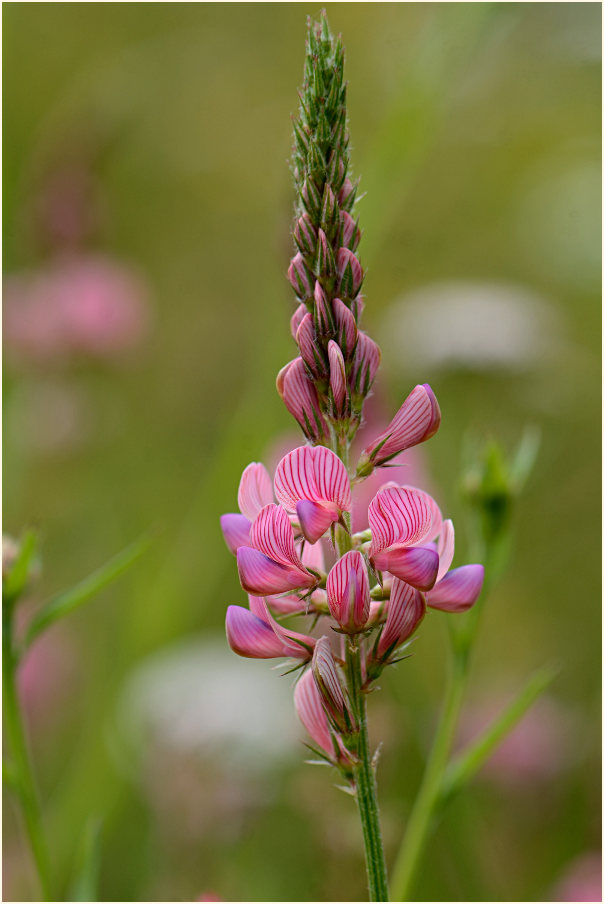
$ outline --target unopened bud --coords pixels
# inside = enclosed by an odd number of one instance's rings
[[[288,272],[288,278],[296,294],[303,300],[309,297],[312,293],[312,277],[305,264],[302,254],[298,252],[292,260]]]
[[[346,702],[340,682],[335,661],[328,638],[324,635],[316,642],[312,660],[312,671],[316,686],[320,696],[323,707],[329,720],[336,730],[340,732],[348,733],[354,730],[354,721]]]
[[[357,294],[363,282],[363,272],[359,260],[349,248],[339,248],[337,256],[337,270],[339,278],[338,284],[340,292],[343,297],[354,298]]]
[[[316,250],[317,234],[316,230],[308,213],[304,213],[298,220],[293,233],[295,242],[301,253],[309,256],[313,256]]]
[[[348,396],[346,377],[346,372],[344,359],[340,348],[336,342],[330,340],[328,344],[329,373],[330,387],[333,397],[334,407],[336,416],[343,416],[346,412]]]
[[[361,231],[358,224],[348,212],[343,211],[340,215],[341,230],[340,233],[340,245],[348,248],[354,252],[358,246],[361,236]]]

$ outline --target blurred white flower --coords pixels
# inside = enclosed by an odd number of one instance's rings
[[[390,306],[381,325],[379,340],[385,360],[389,360],[404,373],[419,367],[434,369],[508,370],[521,371],[529,369],[557,355],[561,347],[560,330],[555,310],[540,296],[526,287],[510,284],[451,281],[430,284],[405,294]]]

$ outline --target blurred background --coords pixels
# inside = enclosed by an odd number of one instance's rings
[[[226,605],[245,601],[217,523],[221,512],[235,511],[239,473],[252,460],[271,462],[296,431],[273,386],[277,370],[295,354],[288,324],[294,305],[286,278],[293,193],[287,161],[303,63],[306,16],[321,9],[307,4],[6,4],[4,10],[4,531],[16,537],[31,524],[40,530],[42,566],[29,606],[74,583],[151,527],[156,535],[150,551],[120,581],[38,642],[23,667],[21,683],[56,876],[67,900],[84,833],[101,827],[100,900],[358,900],[366,894],[358,815],[329,772],[305,764],[304,734],[292,709],[291,682],[267,663],[240,660],[227,648],[223,628]],[[460,487],[464,441],[494,437],[511,451],[529,423],[542,431],[538,463],[516,511],[513,557],[485,612],[460,739],[472,737],[545,661],[560,666],[560,677],[463,797],[451,803],[433,836],[416,900],[597,900],[600,864],[600,248],[600,5],[593,3],[326,4],[331,25],[346,41],[353,170],[361,179],[361,259],[367,270],[365,327],[384,349],[376,396],[388,417],[417,382],[431,382],[443,411],[442,430],[414,459],[458,529],[457,565],[467,561]],[[372,738],[383,742],[379,786],[388,858],[395,856],[433,730],[446,669],[445,615],[431,614],[409,660],[388,671],[369,708]],[[32,900],[38,893],[9,793],[4,796],[4,900]]]

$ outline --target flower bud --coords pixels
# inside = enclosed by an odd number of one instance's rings
[[[330,230],[338,218],[338,207],[334,193],[329,183],[326,183],[324,187],[321,214],[321,225],[324,230]]]
[[[333,397],[334,407],[336,415],[341,416],[345,414],[348,396],[345,365],[344,359],[340,348],[336,342],[330,340],[328,344],[329,373],[330,387]]]
[[[363,282],[363,272],[360,264],[357,258],[351,250],[347,248],[339,248],[337,256],[337,270],[339,279],[338,284],[340,293],[345,297],[354,298],[357,294]]]
[[[340,215],[341,230],[340,231],[340,245],[347,248],[354,252],[358,246],[361,236],[361,231],[358,224],[348,212],[342,211]]]
[[[357,342],[358,330],[354,316],[349,308],[337,297],[333,302],[333,311],[336,328],[336,337],[345,359],[350,359]]]
[[[302,299],[308,298],[312,293],[311,284],[312,286],[312,277],[305,265],[302,255],[298,252],[292,260],[288,272],[288,278],[296,294]]]
[[[425,615],[426,608],[423,596],[419,591],[399,579],[395,578],[392,583],[391,595],[388,604],[388,612],[386,622],[379,641],[377,652],[380,659],[386,659],[401,644],[411,636],[417,628]]]
[[[313,269],[314,275],[318,277],[321,276],[328,278],[334,277],[336,273],[336,262],[331,247],[324,231],[320,228],[318,231],[318,238],[315,255]]]
[[[302,320],[306,314],[307,310],[306,305],[302,303],[296,309],[290,320],[290,328],[294,341],[296,338],[296,334]]]
[[[337,731],[348,733],[353,730],[354,721],[345,700],[331,647],[327,636],[322,636],[316,643],[312,660],[312,672],[321,702],[329,720]]]
[[[365,398],[375,378],[380,362],[381,355],[379,347],[366,333],[359,331],[356,349],[350,375],[350,382],[353,394]]]
[[[339,205],[347,211],[351,211],[356,194],[356,186],[352,183],[350,179],[346,178],[338,195]]]
[[[304,213],[298,220],[293,233],[295,241],[301,253],[309,256],[313,256],[315,252],[317,239],[317,232],[308,213]]]
[[[308,312],[302,320],[298,329],[295,337],[301,356],[311,371],[314,377],[318,378],[326,374],[326,366],[321,349],[316,340],[316,334],[312,315]]]
[[[285,404],[289,411],[299,423],[306,436],[314,442],[321,441],[329,432],[320,410],[319,402],[316,390],[307,373],[303,359],[299,357],[284,367],[277,376],[277,388]]]
[[[407,398],[387,428],[363,451],[359,465],[359,469],[366,463],[378,466],[386,462],[397,454],[432,437],[438,430],[441,418],[440,410],[435,395],[428,384],[417,385]]]
[[[315,683],[312,671],[308,670],[304,674],[297,683],[294,692],[294,703],[298,716],[304,727],[314,742],[331,757],[335,757],[335,750],[327,717],[323,708],[320,695]]]
[[[321,196],[313,180],[311,179],[307,179],[302,187],[300,194],[305,207],[312,219],[316,220],[321,211]]]
[[[355,633],[361,630],[366,626],[370,611],[370,591],[366,565],[362,555],[357,551],[349,551],[340,559],[335,564],[328,575],[326,587],[329,607],[333,617],[344,630],[350,633]]]
[[[335,331],[333,318],[333,314],[325,293],[319,281],[316,280],[314,290],[314,299],[315,303],[314,316],[315,326],[317,334],[326,337],[333,335]]]

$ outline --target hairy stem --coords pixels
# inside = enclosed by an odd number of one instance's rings
[[[370,755],[366,711],[366,699],[362,689],[362,678],[360,650],[357,639],[349,637],[347,647],[347,661],[350,701],[359,727],[356,751],[358,763],[354,768],[354,778],[357,801],[363,834],[370,901],[388,901],[387,873],[380,826],[374,770]]]
[[[4,724],[12,758],[12,769],[26,830],[37,871],[44,900],[48,901],[52,900],[50,889],[50,867],[47,849],[42,827],[41,811],[31,765],[26,736],[20,710],[16,682],[16,662],[12,645],[12,619],[8,615],[3,621],[3,655],[2,659]]]

